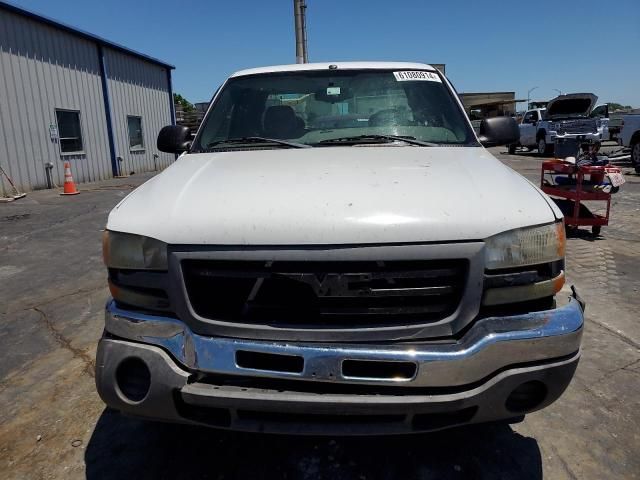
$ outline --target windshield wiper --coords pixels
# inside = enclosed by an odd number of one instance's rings
[[[419,140],[412,136],[391,135],[381,134],[366,134],[364,135],[352,136],[335,138],[323,140],[317,143],[322,145],[339,144],[352,144],[373,143],[370,141],[401,141],[409,144],[421,146],[437,147],[439,144]]]
[[[228,144],[234,145],[241,144],[275,144],[280,146],[284,146],[292,148],[311,148],[310,145],[283,140],[254,136],[249,137],[242,137],[226,139],[213,142],[207,145],[206,150],[221,146]]]

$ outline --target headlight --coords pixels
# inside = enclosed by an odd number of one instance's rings
[[[167,244],[152,238],[132,234],[110,231],[106,230],[103,235],[103,257],[105,265],[110,268],[154,270],[168,270],[167,253]]]
[[[496,269],[509,268],[539,264],[555,261],[564,258],[566,241],[563,221],[551,224],[534,227],[517,229],[501,233],[486,239],[485,244],[485,269]]]

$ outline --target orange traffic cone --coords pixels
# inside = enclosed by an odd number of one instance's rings
[[[69,161],[64,161],[64,184],[63,191],[60,195],[75,195],[80,193],[76,188],[71,172],[70,163]]]

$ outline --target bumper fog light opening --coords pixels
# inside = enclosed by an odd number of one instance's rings
[[[116,369],[116,386],[121,397],[126,401],[132,403],[140,403],[145,399],[149,391],[151,383],[151,373],[146,363],[138,357],[129,357],[121,362]]]
[[[523,413],[534,410],[537,407],[544,401],[547,395],[547,388],[545,384],[539,381],[535,380],[526,382],[520,385],[511,392],[507,398],[505,405],[506,409],[513,413]]]

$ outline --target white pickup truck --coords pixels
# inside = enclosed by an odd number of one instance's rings
[[[557,400],[568,385],[579,361],[584,306],[575,293],[559,294],[564,282],[565,231],[561,211],[539,189],[495,158],[484,146],[504,145],[518,139],[518,127],[509,117],[483,119],[477,137],[451,84],[435,67],[417,63],[350,62],[289,65],[246,70],[233,74],[218,91],[194,140],[185,126],[166,126],[158,136],[158,149],[181,155],[173,165],[131,193],[109,215],[103,246],[111,296],[106,307],[105,330],[97,351],[96,380],[99,396],[113,409],[142,417],[238,430],[322,434],[389,434],[436,430],[463,424],[516,420]]]
[[[637,173],[640,173],[640,114],[623,115],[622,126],[618,139],[619,145],[631,148],[631,161]]]
[[[608,117],[606,105],[599,105],[594,108],[597,97],[590,93],[575,93],[558,96],[547,103],[547,107],[533,109],[526,112],[520,125],[520,141],[509,145],[509,153],[514,154],[518,145],[531,149],[537,148],[538,153],[543,156],[552,155],[557,138],[577,138],[586,142],[600,143],[609,139],[608,126]]]

